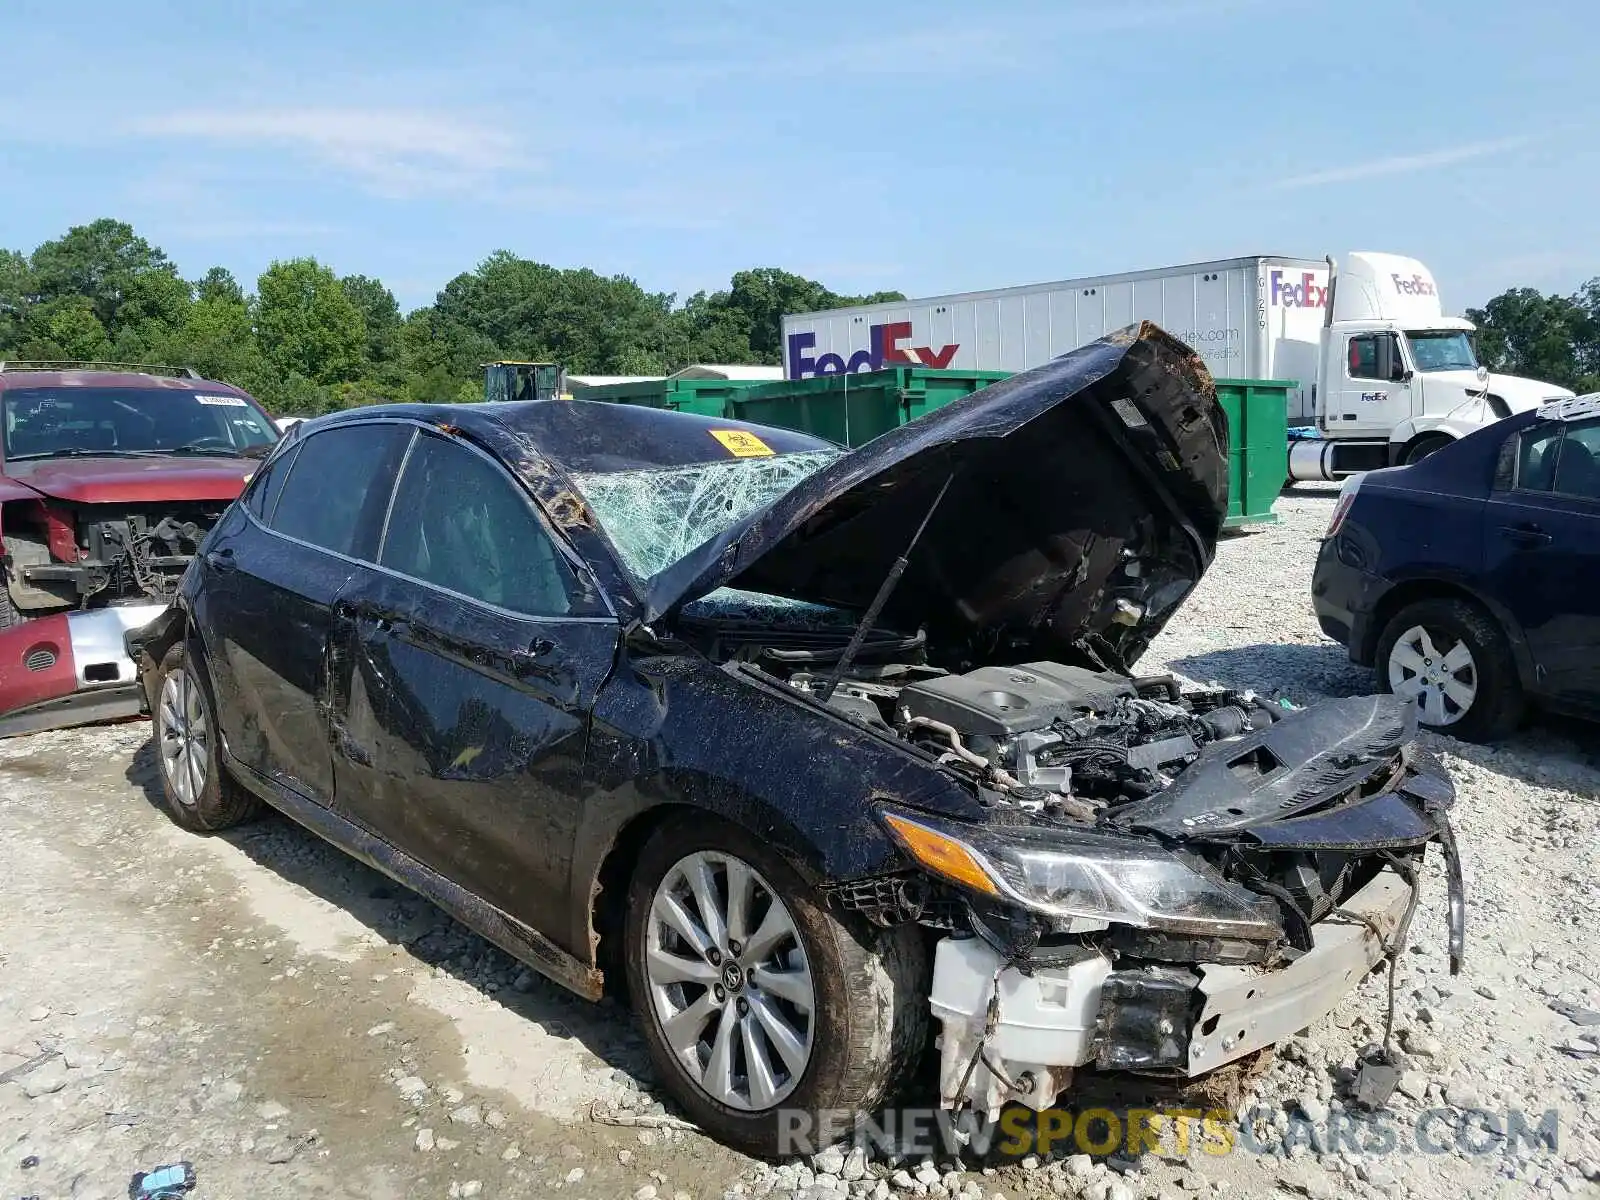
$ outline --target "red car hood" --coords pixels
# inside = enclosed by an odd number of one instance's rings
[[[236,498],[258,463],[241,458],[104,458],[76,458],[5,463],[4,474],[14,481],[53,498],[85,504],[128,503],[173,500],[205,500],[228,501]]]

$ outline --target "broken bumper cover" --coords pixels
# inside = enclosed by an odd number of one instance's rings
[[[936,952],[932,1008],[944,1025],[941,1041],[941,1101],[948,1107],[969,1103],[992,1114],[1012,1100],[1040,1110],[1051,1106],[1078,1067],[1151,1071],[1183,1077],[1195,1077],[1288,1037],[1324,1016],[1403,940],[1416,895],[1412,884],[1387,867],[1313,929],[1314,947],[1285,966],[1271,969],[1213,964],[1195,966],[1198,980],[1163,967],[1113,971],[1108,959],[1097,955],[1063,968],[1035,968],[1026,976],[979,939],[943,939]]]
[[[164,603],[115,606],[56,614],[32,619],[0,631],[0,738],[138,715],[143,710],[136,666],[125,650],[124,635],[151,622],[167,609]]]

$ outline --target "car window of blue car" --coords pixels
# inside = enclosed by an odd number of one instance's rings
[[[572,611],[571,597],[575,582],[569,565],[553,543],[529,501],[503,471],[475,452],[431,434],[421,433],[408,456],[396,488],[388,529],[377,561],[386,569],[513,612],[537,616],[566,616]]]
[[[1593,420],[1568,424],[1552,422],[1536,424],[1510,440],[1517,445],[1516,488],[1522,490],[1600,501],[1600,421]]]
[[[1600,500],[1600,420],[1570,424],[1560,444],[1555,466],[1552,489],[1557,494],[1588,499]]]
[[[1517,465],[1515,487],[1525,491],[1549,492],[1552,488],[1558,452],[1564,427],[1557,423],[1541,423],[1530,427],[1518,435]]]
[[[365,557],[373,549],[375,517],[380,516],[389,496],[388,479],[392,477],[395,463],[411,432],[409,427],[398,424],[367,424],[334,428],[309,436],[297,452],[270,518],[270,527],[279,533],[350,557]],[[370,543],[362,547],[357,539]]]

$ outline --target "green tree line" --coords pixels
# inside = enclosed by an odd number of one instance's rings
[[[738,271],[725,291],[696,293],[680,304],[673,294],[648,292],[630,277],[554,267],[500,251],[448,282],[432,304],[405,314],[382,281],[361,275],[342,276],[310,256],[275,261],[260,275],[251,294],[222,266],[188,281],[162,251],[123,222],[103,218],[40,245],[29,254],[0,249],[0,359],[99,361],[193,366],[204,375],[243,386],[277,414],[314,414],[384,400],[442,402],[482,399],[482,363],[501,358],[559,362],[574,374],[662,375],[695,362],[777,364],[780,359],[780,321],[784,313],[903,298],[898,292],[849,297],[779,268]]]
[[[1479,351],[1484,362],[1497,371],[1559,384],[1582,393],[1600,391],[1600,278],[1593,278],[1570,296],[1543,293],[1533,288],[1511,288],[1492,299],[1482,308],[1469,308],[1465,315],[1479,327]]]
[[[224,267],[213,267],[198,279],[186,280],[164,252],[123,222],[103,218],[25,252],[0,250],[0,359],[65,359],[186,365],[249,390],[275,413],[313,414],[383,400],[442,402],[481,399],[483,362],[501,358],[559,362],[574,374],[661,375],[695,362],[776,364],[781,361],[780,326],[782,314],[904,298],[898,291],[855,297],[836,293],[817,282],[770,266],[737,272],[726,289],[687,297],[646,290],[630,277],[554,267],[501,250],[448,282],[431,304],[404,314],[392,293],[377,278],[339,274],[310,256],[274,261],[248,292]],[[1480,328],[1480,352],[1491,368],[1588,391],[1600,389],[1600,277],[1567,297],[1514,287],[1467,314]]]

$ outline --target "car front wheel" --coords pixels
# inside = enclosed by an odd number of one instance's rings
[[[1505,635],[1495,622],[1479,607],[1459,599],[1432,599],[1411,604],[1390,619],[1380,639],[1377,658],[1380,683],[1386,691],[1416,702],[1420,725],[1472,741],[1490,741],[1513,731],[1521,717],[1523,702],[1518,674]]]
[[[840,919],[783,859],[742,830],[703,815],[664,826],[645,846],[631,880],[624,933],[629,991],[660,1079],[700,1128],[741,1150],[767,1156],[802,1153],[849,1132],[851,1121],[862,1121],[889,1098],[926,1044],[929,981],[924,943],[917,927],[881,929]],[[788,1139],[811,1137],[819,1113],[851,1117],[809,1146]]]
[[[217,831],[243,823],[260,813],[261,803],[227,774],[218,757],[219,743],[210,681],[202,660],[181,641],[170,648],[162,659],[153,722],[154,739],[166,808],[178,825],[197,832]]]

